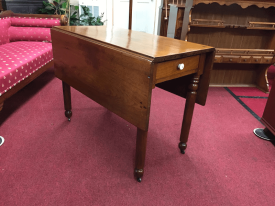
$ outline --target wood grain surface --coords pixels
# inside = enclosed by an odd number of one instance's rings
[[[133,55],[122,50],[117,52],[113,47],[106,47],[66,34],[60,35],[60,33],[53,29],[52,34],[54,59],[55,59],[56,76],[68,84],[106,108],[118,115],[139,128],[143,130],[148,130],[149,115],[151,98],[151,93],[153,73],[151,64],[152,60]]]
[[[112,27],[100,26],[95,26],[91,27],[87,26],[66,26],[64,27],[56,27],[52,30],[57,30],[61,32],[68,33],[72,35],[78,35],[91,40],[89,41],[94,41],[122,49],[129,52],[149,58],[152,58],[153,62],[160,62],[169,60],[182,58],[215,50],[213,47],[182,41],[160,36],[145,33],[131,30]]]

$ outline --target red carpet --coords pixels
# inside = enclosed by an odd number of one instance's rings
[[[5,137],[5,142],[0,148],[0,205],[6,206],[23,205],[56,205],[60,206],[93,205],[183,205],[193,206],[234,205],[273,206],[275,201],[274,191],[275,181],[275,149],[272,143],[257,138],[253,133],[253,129],[263,126],[223,88],[210,88],[208,100],[205,107],[196,105],[186,155],[181,155],[177,147],[179,138],[183,110],[184,100],[174,95],[157,88],[153,92],[146,161],[145,174],[142,183],[138,183],[133,177],[136,128],[73,89],[72,96],[73,112],[72,121],[68,122],[64,115],[61,81],[53,77],[53,72],[49,71],[37,79],[17,94],[5,102],[3,110],[0,114],[0,136]]]
[[[263,97],[267,97],[270,95],[268,94],[267,94],[258,89],[259,88],[253,87],[229,87],[230,90],[237,96],[247,96],[251,97],[252,96]]]
[[[253,112],[261,118],[263,114],[267,100],[268,99],[254,98],[241,98],[239,99],[243,101],[242,102],[248,106]]]

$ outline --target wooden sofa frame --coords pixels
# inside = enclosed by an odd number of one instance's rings
[[[51,61],[42,67],[34,73],[28,77],[24,79],[24,80],[17,84],[9,90],[0,96],[0,111],[2,110],[4,103],[4,101],[16,93],[24,87],[43,73],[54,65],[53,60]],[[60,18],[61,24],[63,26],[67,25],[68,23],[68,18],[64,15],[57,15],[37,14],[23,14],[13,13],[13,12],[9,10],[1,13],[0,14],[0,18],[9,17],[15,17],[13,16],[22,17],[29,17],[48,18]]]

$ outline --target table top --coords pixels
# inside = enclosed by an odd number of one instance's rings
[[[203,45],[184,41],[161,36],[154,35],[142,32],[135,31],[121,28],[102,26],[58,26],[53,29],[56,30],[76,34],[83,37],[92,39],[102,43],[117,47],[124,50],[146,56],[153,59],[155,63],[156,62],[181,58],[188,56],[214,51],[213,47]]]

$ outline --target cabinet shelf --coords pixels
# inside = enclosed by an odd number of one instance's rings
[[[221,20],[217,20],[203,19],[193,19],[191,23],[190,24],[191,26],[204,27],[222,28],[225,28],[224,23],[225,22]]]
[[[274,54],[274,50],[256,49],[231,49],[217,48],[216,51],[215,60],[214,58],[214,63],[238,63],[257,64],[270,64],[274,63],[274,58],[273,60]]]
[[[273,22],[247,22],[249,23],[249,27],[248,25],[247,29],[252,29],[267,30],[275,30],[275,23]]]
[[[274,55],[274,50],[272,49],[239,49],[223,48],[216,48],[216,54],[232,54],[249,55],[255,55],[253,54],[260,55]]]
[[[224,21],[220,20],[199,19],[198,19],[193,19],[191,23],[190,22],[190,26],[195,27],[199,27],[218,28],[226,28],[239,29],[243,29],[260,30],[275,30],[275,23],[271,22],[248,22],[248,25],[244,25],[226,24]]]

